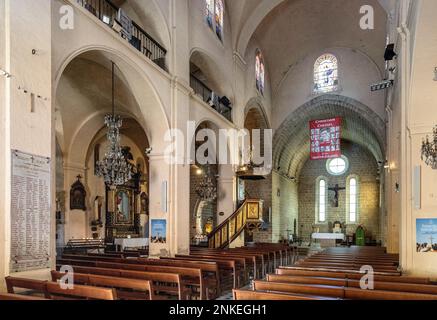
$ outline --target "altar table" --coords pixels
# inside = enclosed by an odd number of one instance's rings
[[[122,252],[126,248],[136,248],[145,247],[149,246],[149,239],[147,238],[119,238],[114,240],[114,244],[121,247]]]

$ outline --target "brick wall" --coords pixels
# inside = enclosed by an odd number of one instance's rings
[[[315,184],[318,177],[323,176],[327,177],[328,186],[333,188],[337,183],[341,187],[346,187],[347,177],[351,175],[357,175],[359,180],[359,193],[358,197],[359,209],[358,224],[347,224],[347,234],[353,234],[360,223],[365,227],[375,240],[381,240],[379,224],[379,194],[378,167],[375,159],[370,152],[356,144],[346,142],[342,144],[342,153],[349,159],[349,169],[344,175],[337,177],[329,175],[326,169],[326,161],[307,161],[302,170],[299,179],[299,186],[298,190],[299,200],[299,234],[305,241],[309,241],[315,222],[316,212],[316,188]],[[333,201],[334,192],[328,191],[327,214],[327,223],[318,225],[320,232],[332,232],[331,225],[334,221],[347,222],[346,205],[347,199],[346,190],[339,191],[339,208],[334,208]]]

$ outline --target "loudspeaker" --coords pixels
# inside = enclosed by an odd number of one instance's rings
[[[398,55],[394,52],[394,44],[388,44],[387,47],[385,51],[384,57],[385,61],[389,61],[394,60],[392,59]]]

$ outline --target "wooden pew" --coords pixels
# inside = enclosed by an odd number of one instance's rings
[[[74,266],[73,269],[75,273],[82,274],[89,274],[123,278],[148,280],[152,281],[154,290],[154,297],[157,299],[164,299],[168,297],[162,294],[176,295],[178,300],[185,300],[186,298],[182,280],[180,274],[146,272],[117,269],[100,268],[92,267]],[[58,271],[62,265],[57,265],[57,269]]]
[[[353,300],[399,300],[403,301],[404,300],[421,300],[419,301],[428,300],[432,300],[437,301],[437,295],[425,294],[414,293],[406,292],[400,292],[377,290],[364,290],[353,288],[345,288],[345,298]]]
[[[216,262],[210,262],[206,261],[202,262],[198,261],[195,262],[191,261],[163,260],[158,259],[136,258],[122,258],[118,257],[101,255],[74,255],[68,254],[62,256],[62,262],[69,259],[78,260],[99,261],[129,264],[134,264],[158,266],[189,268],[200,269],[202,273],[203,285],[205,292],[203,296],[208,300],[219,296],[221,293],[219,268]]]
[[[183,292],[190,295],[188,288],[199,288],[199,296],[201,300],[205,299],[205,290],[204,279],[200,268],[188,268],[165,266],[153,266],[141,264],[130,264],[118,263],[90,260],[81,260],[59,259],[58,263],[63,265],[78,266],[83,266],[100,268],[128,270],[152,272],[153,273],[164,273],[179,274],[182,278],[181,284],[184,288]],[[194,294],[193,289],[191,293]]]
[[[209,261],[216,262],[222,268],[227,270],[232,278],[232,288],[236,288],[240,287],[241,281],[241,277],[243,276],[245,260],[244,258],[235,258],[224,256],[202,256],[180,255],[176,255],[175,258],[169,258],[172,259],[182,260],[197,261]],[[223,273],[221,276],[221,283],[227,283],[223,279]],[[160,259],[166,259],[168,258],[162,257]]]
[[[321,285],[340,286],[354,288],[361,288],[359,280],[354,280],[346,278],[343,279],[335,278],[317,277],[301,276],[268,275],[267,280],[269,282],[291,283],[302,284],[312,284]],[[374,280],[374,290],[406,292],[414,293],[435,294],[437,295],[437,285],[418,284],[414,283],[396,282],[396,279],[386,279],[393,281],[388,281]]]
[[[379,290],[366,290],[337,286],[318,285],[287,283],[260,281],[254,281],[254,291],[271,291],[298,294],[314,295],[346,299],[359,300],[437,300],[437,295],[420,293],[402,292]]]
[[[202,275],[203,283],[205,291],[205,296],[207,300],[216,298],[220,295],[222,291],[220,277],[220,271],[219,266],[217,262],[207,261],[200,261],[178,260],[166,259],[168,260],[160,259],[150,259],[140,258],[139,262],[149,265],[162,266],[168,266],[188,268],[200,268]],[[209,293],[212,292],[212,295]]]
[[[256,260],[253,256],[233,255],[225,255],[215,250],[201,251],[196,251],[189,254],[191,255],[184,255],[184,257],[191,257],[191,259],[206,258],[212,259],[216,259],[235,260],[236,262],[236,269],[238,276],[237,281],[238,279],[238,287],[242,286],[240,282],[247,283],[251,273],[255,272],[254,269],[256,270]],[[181,255],[176,255],[176,257],[181,257]],[[240,277],[242,277],[241,282]]]
[[[45,301],[49,300],[49,299],[33,296],[22,295],[20,294],[0,293],[0,301]]]
[[[281,283],[277,282],[257,281],[253,281],[253,289],[256,291],[269,291],[299,294],[307,295],[328,297],[335,298],[339,298],[343,299],[345,295],[344,292],[344,287],[338,286],[319,285],[311,284]]]
[[[278,292],[265,292],[246,290],[237,290],[233,289],[233,296],[234,300],[262,300],[266,301],[277,300],[335,300],[329,298],[323,297],[309,296],[297,294],[290,294]]]
[[[361,274],[359,270],[359,269],[338,268],[332,267],[334,268],[324,267],[315,267],[294,266],[290,267],[281,267],[276,270],[281,270],[280,272],[284,272],[283,270],[297,270],[315,272],[327,272],[338,273]],[[399,276],[402,274],[399,272],[375,271],[374,271],[375,276],[376,275],[395,276]]]
[[[85,274],[80,274],[74,273],[73,278],[74,284],[86,285],[91,286],[111,288],[115,289],[119,300],[154,300],[154,290],[151,281],[147,280],[142,280],[113,277],[95,275]],[[57,271],[51,271],[52,281],[56,282],[66,275],[65,274]]]
[[[50,299],[57,300],[74,300],[78,299],[95,300],[116,300],[117,297],[115,289],[86,286],[80,285],[74,285],[74,288],[70,289],[65,289],[61,288],[60,284],[55,282],[47,282],[46,286]]]
[[[29,279],[13,277],[10,276],[5,278],[7,288],[7,292],[11,294],[16,294],[15,288],[30,290],[32,294],[39,294],[43,296],[49,300],[50,296],[47,291],[46,287],[47,281]]]
[[[346,271],[342,272],[338,270],[337,272],[329,271],[318,271],[303,269],[280,268],[276,270],[276,274],[280,275],[297,276],[323,277],[330,278],[339,278],[357,280],[361,279],[365,275],[358,272],[353,273]],[[424,284],[431,284],[430,280],[426,278],[411,277],[396,275],[397,276],[381,275],[377,274],[373,276],[375,281],[388,282],[399,282],[403,283]]]

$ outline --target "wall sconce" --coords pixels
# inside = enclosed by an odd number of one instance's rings
[[[435,67],[434,72],[434,79],[432,80],[437,81],[437,67]]]

